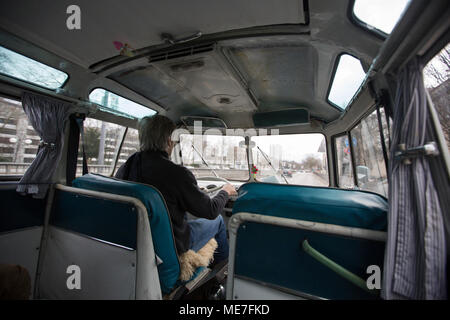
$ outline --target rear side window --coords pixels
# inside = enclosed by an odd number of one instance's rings
[[[40,137],[29,123],[26,115],[23,110],[22,105],[20,101],[8,99],[0,97],[0,175],[23,175],[34,159],[36,155],[40,141]]]
[[[382,147],[377,112],[375,111],[359,123],[355,128],[350,131],[355,164],[358,187],[362,189],[374,192],[386,196],[388,195],[388,185],[386,167]]]
[[[339,58],[336,70],[332,82],[328,96],[329,103],[330,102],[341,109],[346,109],[349,103],[361,85],[365,77],[365,73],[362,67],[360,60],[348,54],[342,54]]]
[[[62,87],[68,78],[67,74],[61,71],[24,56],[15,52],[0,46],[0,74],[1,74],[53,90]]]

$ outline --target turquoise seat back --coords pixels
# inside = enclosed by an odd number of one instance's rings
[[[385,198],[374,193],[362,191],[330,188],[258,183],[249,183],[241,186],[239,190],[239,196],[233,207],[233,213],[240,212],[248,212],[279,217],[304,220],[352,227],[383,231],[387,230],[387,217],[388,203]]]
[[[180,272],[180,266],[175,245],[170,218],[164,199],[158,190],[151,186],[143,184],[125,181],[93,174],[88,174],[73,180],[73,187],[115,194],[137,198],[143,203],[147,210],[152,237],[156,255],[163,261],[158,266],[158,270],[161,288],[164,294],[170,293],[176,285]]]
[[[301,247],[305,238],[313,248],[363,279],[368,279],[367,266],[376,265],[382,270],[383,266],[385,242],[360,239],[263,223],[244,221],[237,230],[235,248],[230,248],[235,260],[233,277],[238,281],[246,280],[256,284],[261,283],[277,288],[283,288],[292,292],[330,299],[373,299],[379,297],[354,285],[307,254]],[[386,231],[388,204],[386,199],[376,194],[352,190],[257,183],[249,183],[242,186],[233,208],[233,213],[246,212],[276,217],[311,221],[329,224],[380,231]],[[238,292],[238,287],[233,294],[243,299],[252,299],[252,296],[244,296],[249,290]],[[265,291],[265,286],[260,286],[259,292]]]

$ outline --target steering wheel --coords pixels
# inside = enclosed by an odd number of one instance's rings
[[[203,180],[212,181],[221,181],[229,184],[230,183],[227,179],[219,177],[211,176],[207,176],[205,177],[201,177],[197,178],[197,181],[205,181]],[[207,186],[203,191],[207,193],[212,193],[217,191],[221,189],[224,186],[216,186],[209,188],[208,187],[210,186]]]

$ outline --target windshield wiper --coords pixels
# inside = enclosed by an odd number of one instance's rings
[[[256,146],[257,148],[261,153],[266,160],[274,171],[276,175],[276,173],[277,171],[272,164],[270,160],[270,159],[266,153],[259,148],[259,146]],[[287,179],[281,171],[281,175],[284,179],[286,183],[286,184],[290,184],[289,183]]]
[[[208,168],[209,169],[212,171],[216,178],[220,178],[218,174],[213,170],[215,169],[212,169],[206,161],[201,154],[195,147],[191,142],[191,145],[193,149],[200,157],[203,162]]]

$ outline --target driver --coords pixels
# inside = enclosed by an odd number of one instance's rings
[[[188,169],[172,162],[170,158],[175,143],[171,140],[171,136],[176,127],[170,119],[161,115],[155,115],[150,117],[144,117],[139,123],[139,131],[140,151],[133,154],[128,159],[118,170],[116,178],[148,184],[157,188],[162,194],[166,202],[171,219],[177,251],[180,256],[191,248],[196,252],[200,249],[212,238],[216,239],[218,247],[214,255],[214,265],[227,259],[229,249],[225,225],[221,213],[230,195],[236,195],[236,189],[230,184],[225,184],[215,197],[211,198],[200,189],[194,176]],[[187,220],[186,211],[201,219]]]

